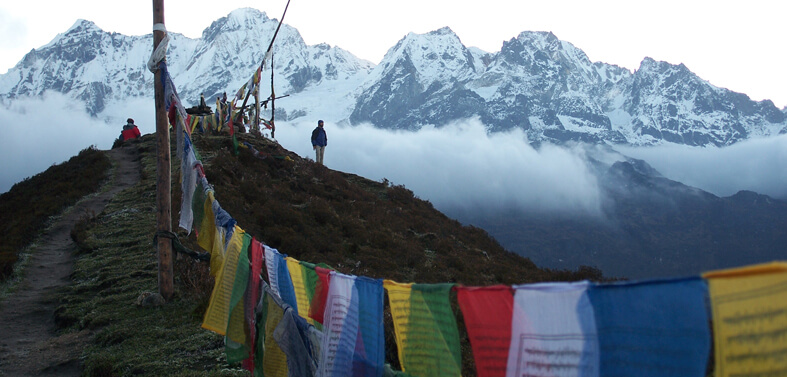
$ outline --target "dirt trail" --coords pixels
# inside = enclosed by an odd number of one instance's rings
[[[84,198],[66,213],[62,215],[42,237],[39,247],[31,256],[17,291],[0,304],[0,376],[79,376],[81,371],[79,358],[85,343],[89,341],[91,334],[87,331],[57,336],[54,320],[54,311],[58,302],[56,295],[58,288],[66,286],[70,283],[69,278],[73,268],[73,252],[76,246],[70,236],[70,232],[76,223],[87,214],[99,214],[116,194],[138,182],[140,178],[140,157],[135,143],[133,142],[107,152],[116,164],[113,178],[107,191]]]

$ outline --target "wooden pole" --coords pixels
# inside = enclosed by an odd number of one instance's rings
[[[167,113],[165,106],[164,90],[161,78],[162,73],[159,69],[154,74],[155,105],[156,111],[157,179],[157,232],[171,232],[172,228],[171,221],[171,159],[169,127]],[[158,251],[158,272],[159,292],[166,301],[170,300],[174,294],[173,273],[172,242],[170,238],[164,237],[158,237],[157,247]],[[153,0],[153,25],[164,25],[164,0]],[[154,51],[165,36],[165,32],[159,28],[154,27],[153,35],[154,43]]]

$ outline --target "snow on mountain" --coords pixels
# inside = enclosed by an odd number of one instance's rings
[[[447,27],[424,34],[410,33],[392,47],[377,66],[346,51],[326,44],[307,46],[296,29],[284,24],[274,44],[275,95],[293,95],[277,103],[277,120],[291,120],[306,116],[353,124],[368,122],[380,128],[415,130],[425,126],[442,126],[459,119],[478,117],[490,132],[522,128],[531,142],[561,142],[576,140],[597,143],[649,145],[667,142],[703,146],[726,146],[745,139],[787,133],[787,109],[777,109],[771,101],[752,102],[746,95],[713,86],[684,67],[646,58],[635,72],[601,62],[591,62],[582,50],[548,32],[524,32],[504,43],[500,51],[491,53],[464,46],[456,34]],[[108,104],[153,95],[152,74],[144,67],[152,49],[152,36],[127,36],[105,32],[89,21],[80,20],[46,46],[30,51],[19,64],[0,77],[0,98],[11,99],[40,95],[49,89],[83,102],[89,113],[99,117]],[[202,93],[210,103],[224,91],[230,96],[251,77],[262,59],[278,22],[257,9],[238,9],[212,23],[197,40],[172,32],[168,53],[169,70],[186,105],[194,105]],[[262,88],[269,88],[270,69],[266,67]]]
[[[445,118],[454,119],[472,116],[465,106],[467,101],[471,104],[477,102],[472,93],[462,89],[462,83],[475,76],[479,62],[474,54],[464,46],[454,32],[447,27],[422,35],[410,33],[387,52],[381,63],[373,69],[363,86],[363,90],[350,117],[351,122],[356,123],[368,121],[387,128],[415,130],[426,124],[440,124]]]
[[[746,95],[715,87],[698,77],[683,65],[674,65],[645,58],[627,86],[626,100],[621,109],[632,116],[630,129],[638,135],[649,136],[653,141],[662,140],[679,144],[696,145],[728,145],[750,137],[760,137],[776,135],[785,123],[785,117],[770,101],[754,102]]]
[[[106,101],[111,99],[145,95],[148,87],[152,84],[152,76],[146,79],[143,73],[144,64],[151,49],[144,37],[136,37],[104,32],[93,23],[85,20],[78,20],[72,27],[39,50],[32,50],[12,69],[6,74],[0,76],[0,93],[9,98],[41,95],[46,89],[65,93],[84,102],[91,113],[95,114],[103,109]]]
[[[47,45],[32,51],[14,68],[4,75],[0,75],[0,96],[11,99],[23,96],[39,96],[47,89],[64,93],[83,102],[91,115],[99,115],[111,101],[123,101],[136,97],[153,97],[152,75],[145,66],[152,50],[152,34],[131,37],[105,32],[89,21],[80,20],[74,26]],[[172,32],[167,57],[168,67],[181,97],[187,105],[196,104],[202,93],[209,103],[226,91],[231,98],[235,91],[248,81],[260,64],[279,21],[255,9],[246,8],[236,10],[212,23],[199,39],[191,39]],[[278,96],[299,93],[308,87],[317,87],[330,83],[349,92],[341,93],[337,97],[345,97],[354,90],[374,65],[358,58],[344,50],[324,44],[307,47],[297,30],[285,24],[279,31],[273,50],[275,92]],[[277,118],[286,120],[289,106],[296,109],[290,113],[303,116],[311,111],[297,100],[277,103]],[[263,74],[263,88],[270,86],[270,65]],[[349,109],[344,109],[336,114],[345,118],[349,115]],[[349,107],[355,100],[344,100]]]
[[[744,95],[710,85],[683,66],[646,59],[636,72],[600,62],[592,63],[583,51],[547,32],[524,32],[504,44],[499,52],[491,54],[471,50],[463,65],[449,66],[456,74],[445,76],[440,69],[447,67],[442,61],[428,57],[456,56],[455,51],[470,51],[444,41],[452,34],[448,28],[423,35],[409,35],[392,48],[369,79],[350,119],[353,123],[372,122],[380,127],[398,129],[416,129],[428,124],[441,126],[459,118],[478,116],[491,132],[520,128],[525,130],[531,142],[554,142],[577,141],[649,145],[667,142],[703,146],[707,145],[724,146],[752,137],[766,137],[784,132],[787,117],[769,101],[754,102]],[[413,55],[405,46],[423,46],[424,52]],[[418,75],[423,72],[436,72],[427,80]]]

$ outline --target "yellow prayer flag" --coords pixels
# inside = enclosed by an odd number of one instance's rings
[[[221,335],[226,335],[227,324],[229,319],[230,310],[229,306],[235,280],[240,255],[243,243],[243,237],[244,231],[236,225],[228,245],[225,257],[225,261],[221,268],[221,272],[216,279],[208,308],[205,314],[202,327],[215,332]],[[245,334],[233,334],[237,340],[245,340]],[[237,341],[237,343],[245,343],[242,341]]]
[[[409,320],[411,309],[411,299],[412,283],[399,283],[389,280],[384,280],[383,284],[388,293],[391,312],[393,319],[397,348],[399,357],[400,365],[405,365],[403,345],[406,341],[409,333]]]
[[[298,314],[305,319],[309,319],[310,302],[306,290],[305,283],[300,263],[297,259],[290,257],[286,257],[285,259],[294,289],[297,304]]]
[[[189,135],[193,133],[201,118],[202,117],[196,116],[192,116],[192,120],[191,122]]]
[[[273,334],[276,328],[282,319],[284,313],[281,307],[277,305],[273,298],[269,297],[268,302],[267,317],[265,325],[265,334],[263,364],[263,372],[265,377],[288,377],[287,357],[281,349],[275,339]]]
[[[787,368],[787,294],[787,262],[774,262],[740,268],[708,272],[702,276],[708,280],[713,318],[716,376],[775,375],[783,373]]]

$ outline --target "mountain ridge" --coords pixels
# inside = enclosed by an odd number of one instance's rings
[[[700,189],[666,178],[643,160],[628,159],[607,164],[596,161],[595,167],[604,199],[601,216],[584,216],[574,213],[567,214],[514,211],[492,214],[477,211],[470,213],[445,208],[448,215],[486,230],[506,248],[529,258],[539,265],[558,269],[573,268],[584,265],[600,269],[606,276],[639,279],[690,276],[706,271],[778,260],[784,252],[787,241],[787,202],[744,189],[726,197],[720,197]]]
[[[465,45],[448,26],[425,34],[407,33],[376,65],[330,44],[306,45],[296,29],[284,23],[274,47],[275,93],[300,94],[277,106],[280,122],[317,114],[338,123],[355,124],[370,122],[381,128],[415,130],[425,126],[442,126],[459,119],[478,117],[492,133],[517,127],[525,130],[531,142],[564,143],[568,141],[639,145],[671,143],[701,146],[726,146],[753,137],[764,137],[787,133],[787,108],[780,110],[769,100],[754,102],[745,95],[716,87],[692,73],[687,67],[645,58],[635,72],[610,64],[590,61],[581,49],[549,32],[522,32],[504,43],[499,52],[487,53]],[[150,35],[131,37],[104,32],[90,21],[80,21],[46,45],[27,54],[19,64],[0,77],[0,96],[10,100],[20,97],[41,95],[46,90],[56,90],[86,104],[89,114],[100,117],[107,104],[136,97],[152,97],[152,75],[143,67],[151,48]],[[231,93],[245,83],[257,67],[278,21],[253,8],[241,8],[213,22],[196,40],[172,32],[168,60],[174,81],[181,83],[181,98],[194,104],[202,93],[211,100],[225,91]],[[315,100],[327,92],[334,96]]]

